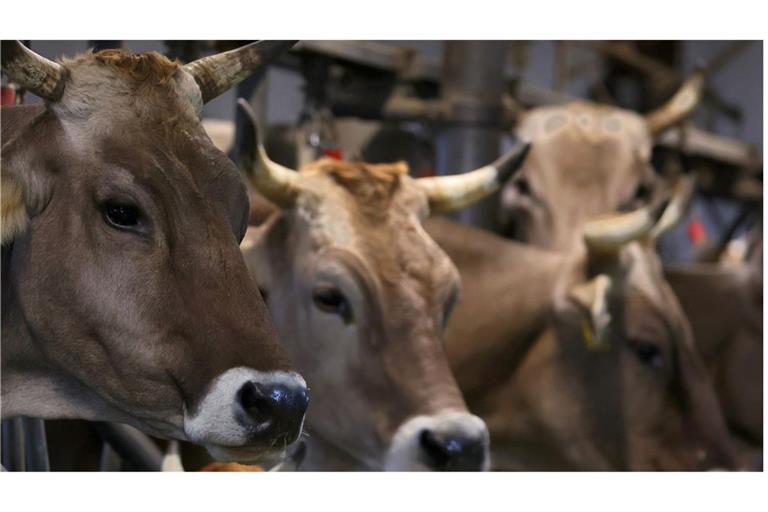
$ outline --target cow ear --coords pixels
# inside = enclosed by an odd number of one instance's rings
[[[41,168],[38,156],[28,151],[16,150],[11,140],[3,151],[0,184],[1,237],[3,246],[9,244],[27,229],[30,217],[35,215],[42,211],[50,199],[52,188],[52,176]]]
[[[28,126],[16,130],[3,141],[0,159],[0,189],[1,237],[3,246],[12,243],[14,239],[26,231],[30,218],[42,212],[50,200],[53,189],[54,174],[46,164],[48,156],[44,150],[28,143],[29,138],[50,138],[51,134],[39,116],[28,120]],[[22,111],[3,110],[0,122],[13,125],[19,117],[25,115]],[[14,116],[14,112],[21,113]],[[5,138],[7,129],[3,134]]]
[[[28,219],[22,186],[16,179],[3,173],[0,185],[1,237],[3,246],[11,242],[14,238],[25,230],[28,223]]]
[[[595,350],[608,348],[608,330],[611,320],[608,304],[608,297],[612,284],[611,278],[605,274],[600,274],[590,280],[576,285],[570,288],[567,297],[570,303],[575,305],[581,323],[580,327],[583,340],[587,348]]]
[[[271,287],[271,277],[272,273],[269,267],[269,259],[266,249],[266,235],[267,237],[266,225],[255,227],[248,227],[244,237],[240,244],[240,249],[250,274],[255,281],[258,287],[263,293],[268,292]]]

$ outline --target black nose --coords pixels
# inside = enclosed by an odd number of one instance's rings
[[[485,444],[483,438],[479,436],[474,437],[466,435],[453,433],[441,433],[430,430],[422,430],[419,440],[427,466],[439,471],[475,471],[482,470],[485,462]]]
[[[268,384],[250,381],[242,386],[237,395],[237,403],[242,411],[237,417],[250,431],[254,438],[260,438],[270,442],[275,440],[286,443],[292,443],[299,436],[303,418],[309,403],[309,395],[305,386],[296,384],[292,385],[284,383],[272,383]]]

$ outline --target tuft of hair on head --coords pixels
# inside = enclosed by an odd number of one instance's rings
[[[401,161],[384,164],[371,164],[360,161],[342,161],[329,158],[323,158],[312,164],[312,169],[329,175],[340,185],[345,188],[363,204],[376,208],[386,207],[400,183],[400,177],[409,173],[407,162]]]
[[[137,82],[144,82],[149,81],[161,84],[168,83],[182,66],[177,60],[171,60],[157,52],[135,53],[122,49],[106,49],[94,53],[90,52],[85,57],[108,66],[122,73]]]

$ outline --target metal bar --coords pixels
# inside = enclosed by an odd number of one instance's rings
[[[138,471],[161,471],[163,455],[161,451],[147,435],[132,427],[121,424],[99,422],[95,424],[96,428],[102,436],[123,459],[131,463]]]
[[[729,44],[714,57],[709,62],[706,69],[707,73],[710,77],[718,72],[734,60],[734,58],[756,41],[734,41]]]
[[[37,418],[25,417],[20,419],[24,430],[25,458],[26,471],[41,472],[45,472],[50,471],[48,452],[44,420]]]
[[[2,420],[2,465],[9,471],[25,471],[24,433],[20,418],[12,418],[7,420]]]
[[[503,115],[502,95],[505,87],[504,72],[507,43],[498,41],[447,41],[445,48],[443,78],[443,101],[448,117],[461,124],[444,126],[438,133],[436,166],[439,174],[448,174],[465,172],[492,162],[499,155],[501,130],[500,126]],[[497,229],[497,195],[496,194],[457,214],[459,219],[467,223],[493,230]]]
[[[104,441],[102,445],[102,449],[100,457],[100,471],[121,471],[122,461],[119,455],[108,442]]]

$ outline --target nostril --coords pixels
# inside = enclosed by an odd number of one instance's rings
[[[451,459],[450,453],[447,447],[438,437],[433,431],[427,430],[423,430],[420,435],[419,439],[421,446],[430,462],[430,465],[436,468],[445,468]]]
[[[474,471],[483,469],[485,460],[485,445],[482,436],[472,436],[465,434],[449,433],[445,432],[441,433],[426,429],[419,434],[419,441],[426,460],[427,465],[436,470],[445,471]]]
[[[237,403],[245,414],[247,423],[261,430],[272,427],[276,429],[290,430],[299,425],[309,403],[309,395],[305,386],[291,386],[280,383],[276,384],[268,384],[249,381],[242,385],[236,396]]]
[[[269,417],[273,408],[273,403],[260,386],[252,382],[246,382],[241,388],[238,393],[237,400],[240,405],[250,418],[256,421],[266,421]]]

